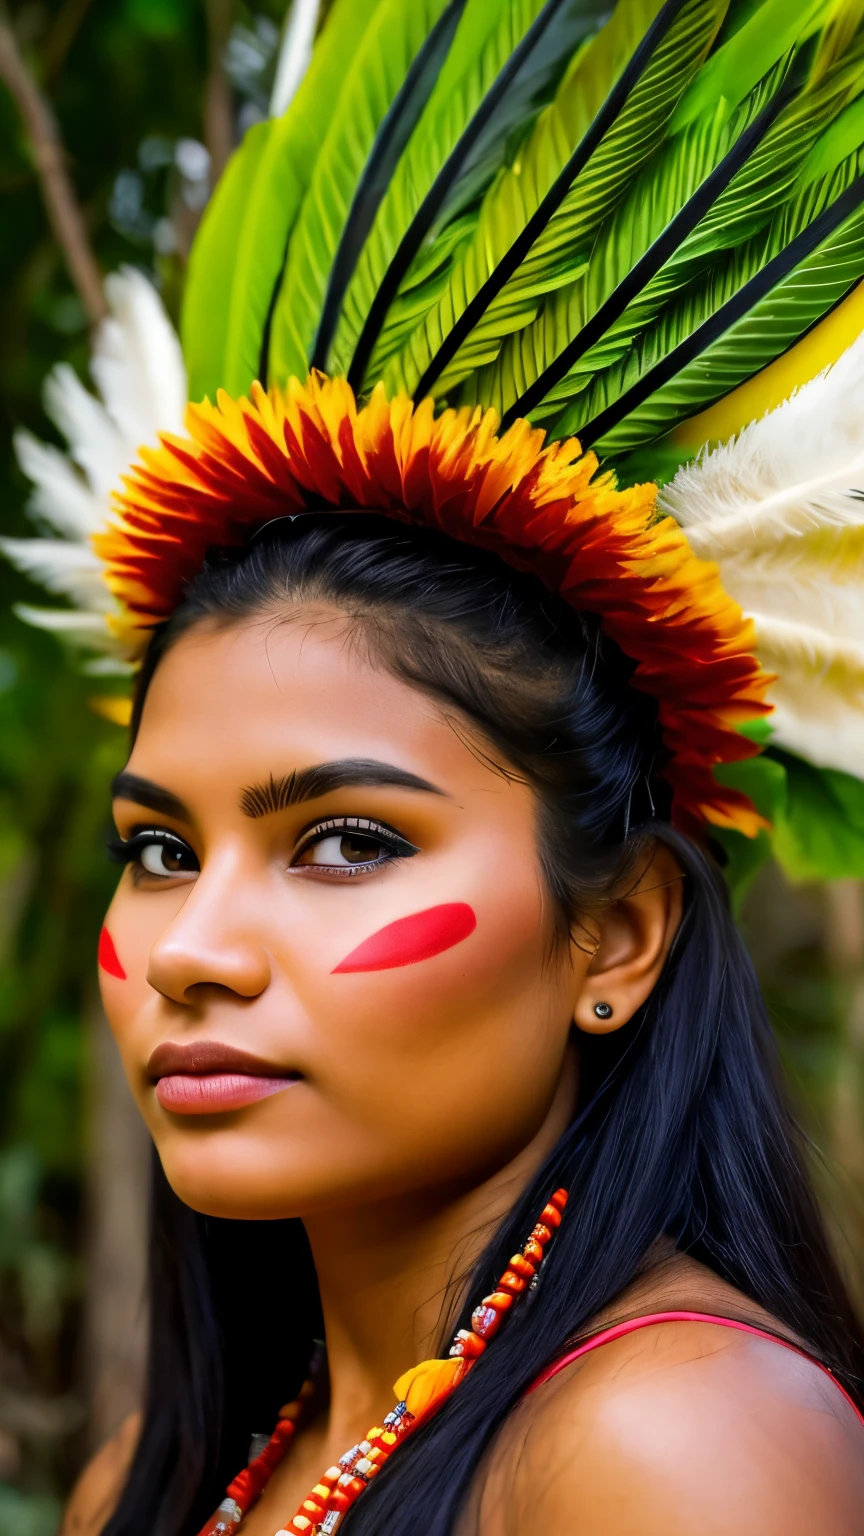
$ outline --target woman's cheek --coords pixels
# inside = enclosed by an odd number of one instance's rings
[[[515,884],[501,894],[473,900],[442,902],[405,915],[369,932],[331,967],[324,991],[338,1028],[356,1036],[364,1051],[376,1044],[390,1056],[417,1055],[451,1037],[461,1053],[470,1054],[473,1037],[478,1040],[498,1018],[503,1028],[507,1017],[538,985],[543,962],[542,899],[533,882],[521,890]]]

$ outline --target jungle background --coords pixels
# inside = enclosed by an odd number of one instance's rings
[[[64,1496],[86,1456],[137,1403],[144,1324],[142,1294],[147,1149],[97,1004],[94,945],[115,877],[104,853],[110,778],[124,759],[123,733],[90,708],[94,682],[65,664],[57,640],[20,623],[11,605],[40,598],[25,579],[0,562],[0,1530],[4,1536],[53,1536]],[[235,142],[267,112],[285,16],[285,0],[27,0],[8,7],[0,4],[0,530],[25,534],[28,486],[15,461],[11,434],[23,425],[47,441],[59,441],[42,408],[42,381],[57,361],[67,361],[86,379],[90,327],[102,314],[101,276],[128,262],[151,274],[176,320],[186,258],[197,220]],[[795,1099],[813,1145],[813,1164],[843,1262],[860,1299],[864,1300],[864,890],[856,879],[794,883],[770,863],[762,869],[742,905],[740,919],[765,989]]]

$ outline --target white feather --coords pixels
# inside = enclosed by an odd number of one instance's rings
[[[24,540],[20,539],[0,538],[0,551],[18,569],[50,591],[57,592],[94,611],[105,612],[111,608],[110,596],[104,582],[101,563],[92,549],[87,545],[74,542],[41,538]]]
[[[90,648],[94,645],[101,649],[111,649],[114,642],[106,628],[103,614],[78,610],[37,608],[28,604],[18,603],[13,606],[13,610],[20,619],[34,627],[41,628],[80,642]]]
[[[823,681],[798,674],[793,670],[786,676],[781,676],[772,690],[773,713],[770,718],[773,741],[790,752],[819,768],[835,769],[861,779],[864,760],[864,703],[861,692],[849,696],[842,690],[825,686]]]
[[[782,540],[775,550],[729,558],[722,562],[724,584],[746,612],[797,623],[822,631],[826,639],[864,641],[864,531],[858,529],[839,531],[832,529],[820,534]]]
[[[45,381],[45,408],[68,441],[65,454],[22,431],[16,434],[15,445],[20,465],[35,487],[27,510],[36,522],[65,537],[0,541],[0,551],[31,578],[80,605],[74,610],[44,610],[21,605],[15,610],[26,621],[117,657],[123,649],[106,627],[105,617],[116,608],[89,538],[110,522],[112,496],[143,444],[154,444],[160,432],[181,432],[188,390],[179,341],[154,288],[142,273],[128,267],[106,279],[110,315],[96,331],[91,368],[101,399],[89,392],[68,365],[58,365]]]
[[[287,109],[300,85],[311,61],[320,8],[320,0],[295,0],[284,27],[269,108],[271,118],[281,116]]]
[[[864,489],[864,334],[834,364],[761,419],[750,424],[736,437],[681,469],[662,494],[661,505],[685,527],[695,552],[715,561],[746,550],[770,548],[778,538],[829,526],[864,526],[864,501],[854,493]]]
[[[84,478],[66,454],[52,445],[43,444],[25,429],[17,429],[13,441],[17,459],[22,471],[34,486],[28,505],[28,513],[34,522],[46,524],[51,529],[73,539],[84,539],[103,526],[105,517],[104,501],[90,490]]]
[[[775,708],[771,720],[774,741],[818,766],[864,776],[864,352],[863,335],[831,367],[727,443],[684,467],[661,495],[661,506],[684,526],[695,553],[717,562],[726,589],[755,623],[759,659],[777,678],[768,695]]]
[[[68,364],[60,364],[49,374],[44,386],[44,399],[46,410],[69,444],[70,457],[82,469],[93,492],[105,502],[129,461],[127,445],[103,404],[88,391]]]
[[[90,369],[109,414],[133,454],[141,442],[154,443],[159,432],[182,432],[188,395],[186,374],[179,339],[152,284],[142,273],[128,266],[106,278],[105,289],[112,314],[98,327]]]

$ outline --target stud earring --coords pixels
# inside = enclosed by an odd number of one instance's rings
[[[603,1020],[607,1020],[612,1017],[613,1011],[612,1006],[605,1002],[596,1002],[593,1010],[597,1018]]]

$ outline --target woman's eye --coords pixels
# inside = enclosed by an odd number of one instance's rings
[[[138,880],[144,875],[165,879],[182,874],[197,874],[200,870],[199,861],[189,845],[176,835],[161,829],[139,829],[127,838],[112,838],[108,845],[109,856],[116,862],[131,865],[134,880]]]
[[[377,830],[368,824],[362,829],[355,826],[335,825],[331,824],[317,828],[303,846],[293,861],[294,867],[307,868],[311,867],[349,874],[379,868],[397,858],[409,856],[420,851],[396,833],[384,828]]]
[[[139,844],[138,861],[142,869],[150,874],[158,876],[169,876],[179,873],[197,873],[199,868],[197,859],[190,848],[177,839]]]
[[[352,832],[328,836],[304,850],[297,860],[298,866],[321,865],[333,867],[346,867],[379,862],[388,851],[380,840],[373,837]]]

